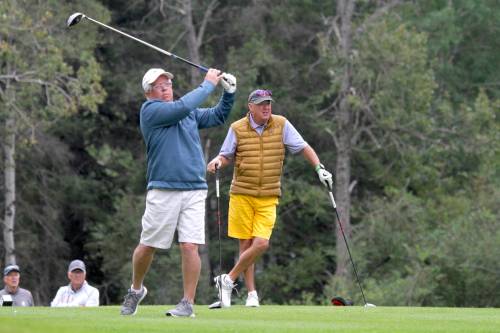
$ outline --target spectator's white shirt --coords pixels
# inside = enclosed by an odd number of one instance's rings
[[[71,285],[60,287],[54,299],[51,303],[51,307],[66,307],[89,306],[99,306],[99,290],[91,286],[85,280],[82,287],[75,292],[71,287]]]

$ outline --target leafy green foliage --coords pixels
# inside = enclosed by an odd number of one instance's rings
[[[35,289],[34,295],[37,303],[47,302],[58,287],[55,283],[66,284],[66,261],[82,254],[73,249],[85,243],[86,217],[95,218],[99,215],[95,201],[103,196],[98,186],[81,179],[71,166],[74,161],[74,153],[57,137],[49,134],[57,121],[76,114],[80,110],[95,112],[98,104],[104,100],[105,92],[100,84],[100,66],[91,55],[95,46],[95,34],[89,34],[93,41],[77,45],[68,43],[65,27],[66,13],[72,7],[57,1],[4,1],[0,6],[2,21],[0,25],[0,116],[2,123],[8,119],[13,119],[15,128],[11,129],[17,136],[17,182],[18,186],[16,202],[18,207],[16,234],[19,262],[26,270],[26,286]],[[85,194],[90,195],[89,186],[99,194],[86,202]],[[90,7],[101,8],[95,3],[88,2]],[[79,36],[85,41],[84,33]]]
[[[346,60],[339,55],[335,1],[219,1],[200,47],[201,62],[238,76],[237,99],[229,121],[237,120],[247,113],[247,93],[259,87],[273,90],[273,113],[285,115],[315,150],[329,171],[334,169],[337,154],[333,139],[336,134],[335,103],[339,97],[343,64],[350,61],[353,82],[347,100],[354,123],[351,189],[352,252],[368,301],[381,305],[467,306],[498,306],[498,272],[500,160],[500,98],[498,86],[499,6],[497,1],[466,0],[403,2],[383,15],[371,16],[382,2],[357,1],[355,5],[353,51]],[[138,112],[144,98],[139,81],[149,67],[162,67],[176,74],[174,90],[177,98],[192,89],[188,66],[84,20],[72,29],[65,29],[66,17],[82,8],[65,1],[5,1],[0,3],[0,119],[3,123],[9,115],[16,115],[18,207],[15,232],[19,262],[23,268],[22,284],[33,291],[38,304],[48,304],[58,286],[67,283],[65,273],[68,260],[78,257],[87,260],[90,282],[100,288],[104,304],[118,304],[131,281],[131,254],[138,241],[145,196],[145,150],[138,124]],[[300,156],[287,156],[282,179],[283,190],[270,249],[256,265],[257,288],[263,304],[325,304],[337,294],[361,304],[361,294],[354,279],[336,279],[335,218],[326,190],[320,186],[310,165]],[[151,1],[86,1],[84,13],[181,56],[188,57],[182,12],[175,2]],[[146,304],[177,303],[182,291],[179,249],[174,245],[171,250],[158,252],[145,282],[150,292]],[[228,195],[233,168],[221,171],[222,271],[230,270],[237,256],[237,240],[226,238]],[[206,223],[211,276],[219,273],[218,238],[213,176],[207,175],[209,194]],[[202,132],[210,158],[217,154],[229,124]],[[195,28],[199,27],[209,1],[192,2]],[[198,302],[209,303],[215,296],[215,291],[200,285]],[[221,94],[219,89],[206,103],[214,104]],[[234,301],[241,305],[246,295],[241,296]]]

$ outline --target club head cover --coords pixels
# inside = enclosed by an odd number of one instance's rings
[[[349,300],[347,300],[341,297],[333,297],[331,300],[332,305],[337,306],[352,306],[353,304],[353,302]]]

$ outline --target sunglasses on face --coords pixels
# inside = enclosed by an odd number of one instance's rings
[[[254,92],[252,97],[265,97],[272,96],[272,92],[271,90],[267,90],[259,89]]]
[[[257,105],[255,106],[261,107],[269,105],[271,105],[271,101],[267,100],[268,101],[264,101],[254,105]]]
[[[165,81],[167,82],[160,83],[153,86],[152,88],[155,89],[160,90],[158,89],[168,88],[172,86],[172,81]]]

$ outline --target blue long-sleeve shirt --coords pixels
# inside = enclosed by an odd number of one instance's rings
[[[178,100],[170,102],[155,99],[144,102],[140,112],[140,128],[145,141],[147,152],[147,189],[164,189],[189,190],[206,189],[207,185],[205,180],[206,168],[198,130],[204,128],[214,127],[223,124],[228,117],[234,102],[234,94],[224,93],[218,104],[211,108],[197,108],[214,90],[216,86],[205,80],[201,85]]]

